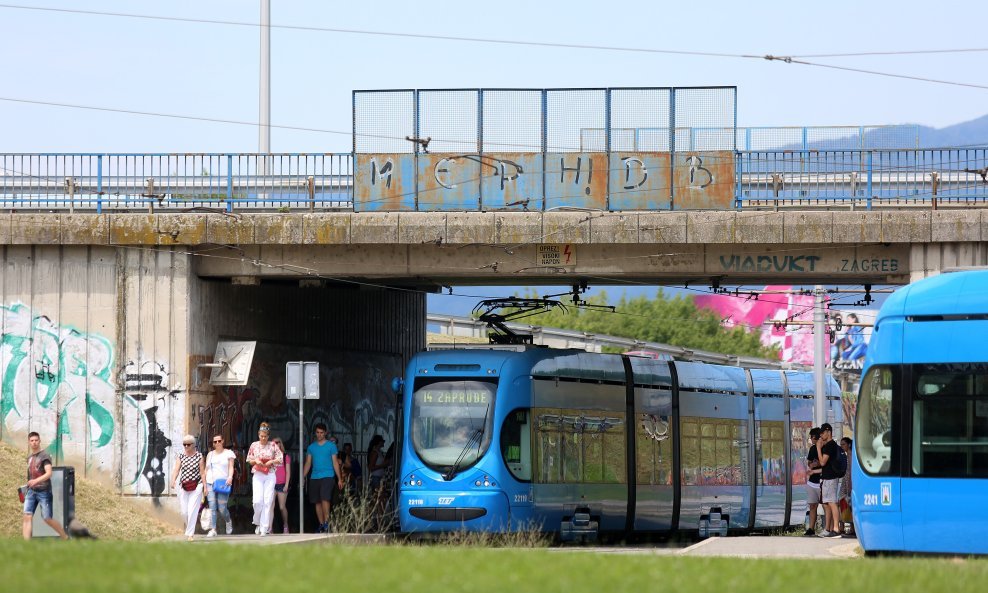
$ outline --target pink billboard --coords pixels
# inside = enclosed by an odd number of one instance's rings
[[[781,361],[813,365],[813,342],[812,325],[775,325],[775,322],[796,321],[813,322],[814,297],[810,295],[776,294],[761,294],[753,297],[718,294],[697,296],[695,300],[697,306],[715,311],[724,321],[725,327],[744,326],[750,331],[761,331],[761,342],[767,346],[776,345],[780,352]],[[790,291],[792,286],[765,286],[766,291]],[[825,356],[829,365],[830,351],[827,347]]]

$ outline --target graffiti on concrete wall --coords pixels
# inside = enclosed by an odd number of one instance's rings
[[[105,336],[80,331],[69,325],[60,324],[43,314],[38,314],[21,303],[0,306],[0,429],[5,437],[8,433],[22,435],[32,430],[39,431],[57,463],[85,463],[86,467],[111,475],[124,491],[139,493],[161,493],[164,489],[164,471],[166,452],[171,443],[167,427],[176,426],[173,417],[162,422],[160,394],[175,399],[179,390],[168,386],[165,363],[128,363],[119,371],[113,343]]]
[[[292,360],[320,360],[321,397],[318,401],[310,400],[304,403],[306,442],[310,440],[315,423],[324,423],[340,443],[352,442],[356,451],[364,451],[374,434],[382,434],[390,442],[397,431],[395,400],[390,388],[391,379],[401,373],[400,359],[396,356],[354,352],[327,351],[259,343],[248,385],[216,388],[210,402],[193,406],[189,426],[199,426],[199,442],[208,443],[213,435],[223,435],[226,446],[238,453],[236,484],[245,486],[249,480],[242,461],[246,450],[257,437],[257,429],[262,421],[271,424],[271,434],[282,438],[291,454],[297,455],[298,412],[297,401],[285,399],[285,362]]]
[[[129,361],[124,365],[122,383],[124,391],[124,397],[134,401],[143,416],[143,423],[135,421],[134,426],[146,427],[144,434],[145,446],[133,449],[125,447],[126,455],[123,469],[129,474],[136,471],[137,479],[132,488],[135,494],[150,494],[156,498],[167,491],[168,472],[170,468],[168,458],[173,444],[181,441],[181,435],[174,431],[182,425],[180,406],[181,385],[175,382],[165,362],[146,360],[142,362]]]

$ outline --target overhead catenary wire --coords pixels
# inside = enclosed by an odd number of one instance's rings
[[[848,71],[872,75],[971,88],[988,89],[986,85],[944,80],[811,62],[794,55],[759,54],[618,46],[476,37],[392,31],[379,31],[362,29],[325,27],[310,25],[271,24],[266,26],[275,29],[402,38],[549,48],[652,54],[739,59],[757,59]],[[36,11],[159,21],[167,21],[258,28],[262,24],[256,22],[155,15],[133,13],[5,4],[0,4],[3,9]],[[913,53],[956,53],[985,51],[981,48],[972,48],[964,50],[913,50]],[[853,57],[857,55],[887,55],[908,53],[905,51],[890,52],[862,52],[858,54],[830,55],[826,57]],[[812,57],[823,57],[819,54]]]

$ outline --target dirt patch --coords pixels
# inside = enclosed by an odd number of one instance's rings
[[[147,540],[181,533],[181,529],[172,523],[178,518],[168,511],[122,497],[113,489],[94,480],[82,477],[81,468],[77,467],[76,480],[76,516],[95,535],[101,538],[120,540]],[[26,452],[0,442],[0,538],[20,537],[22,522],[22,507],[16,494],[16,488],[25,482]]]

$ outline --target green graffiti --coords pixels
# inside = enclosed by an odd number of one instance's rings
[[[107,409],[97,402],[92,399],[91,395],[87,392],[86,396],[87,416],[96,424],[99,429],[99,434],[98,438],[92,439],[92,444],[98,448],[107,445],[112,439],[114,431],[114,420],[112,415]]]

